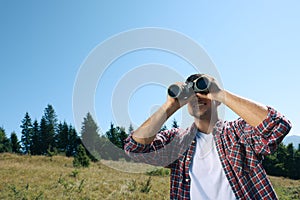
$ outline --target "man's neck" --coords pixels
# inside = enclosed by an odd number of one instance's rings
[[[200,131],[206,134],[212,133],[214,125],[215,125],[218,120],[218,119],[217,115],[216,117],[212,117],[211,119],[202,119],[194,118],[194,120],[195,124],[199,131]]]

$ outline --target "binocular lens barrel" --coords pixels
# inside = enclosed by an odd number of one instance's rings
[[[210,83],[209,79],[208,79],[205,77],[201,77],[195,80],[193,90],[194,88],[194,92],[207,93],[208,93],[208,89],[210,85]]]
[[[173,84],[169,86],[168,91],[168,95],[173,98],[186,98],[190,96],[193,92],[198,93],[196,92],[206,94],[209,92],[210,83],[209,79],[203,76],[190,83],[180,86],[176,85],[178,84]]]
[[[168,91],[168,95],[173,98],[177,98],[181,95],[182,91],[180,87],[178,85],[174,84],[173,83],[170,87],[169,85]]]

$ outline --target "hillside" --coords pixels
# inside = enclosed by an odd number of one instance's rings
[[[283,144],[287,145],[291,143],[293,143],[294,148],[298,149],[298,147],[300,143],[300,136],[296,135],[292,135],[290,136],[286,136],[283,141]]]
[[[21,156],[10,154],[0,154],[0,199],[158,199],[169,199],[169,178],[167,175],[151,176],[144,174],[122,172],[110,168],[100,163],[93,163],[90,168],[84,169],[74,169],[72,166],[72,158],[68,158],[60,156],[49,157],[39,156]],[[292,180],[279,177],[270,177],[280,199],[300,199],[300,180]],[[149,166],[136,164],[130,167],[140,168]],[[122,165],[122,162],[117,163]]]

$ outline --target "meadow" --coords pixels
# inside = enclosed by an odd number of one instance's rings
[[[169,199],[169,181],[168,170],[161,168],[157,168],[147,165],[131,163],[130,166],[121,161],[117,162],[107,161],[105,165],[100,162],[92,163],[89,168],[74,168],[72,164],[73,158],[61,156],[45,157],[47,156],[22,156],[14,154],[4,153],[0,155],[0,199],[81,199],[141,199],[155,199],[159,200],[164,199]],[[300,199],[300,180],[293,180],[281,177],[270,177],[272,183],[280,199]],[[127,167],[136,168],[137,172],[140,168],[147,169],[148,173],[133,173],[123,172],[106,166],[108,162],[110,167],[115,164]]]

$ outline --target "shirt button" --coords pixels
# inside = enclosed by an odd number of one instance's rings
[[[192,144],[195,144],[196,141],[194,140],[193,139]]]
[[[189,179],[185,179],[186,182],[189,182]]]
[[[190,157],[187,157],[187,161],[190,161]]]

